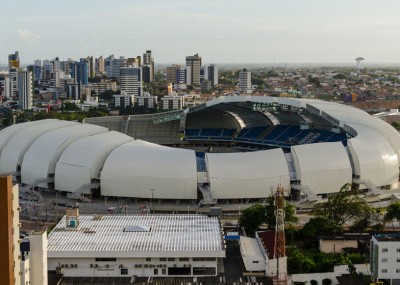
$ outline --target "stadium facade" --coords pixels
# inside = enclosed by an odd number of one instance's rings
[[[373,192],[398,188],[399,176],[400,134],[387,123],[361,110],[345,105],[317,100],[269,97],[233,96],[220,97],[189,109],[142,116],[89,118],[83,123],[48,120],[29,122],[10,126],[0,132],[0,173],[12,173],[24,184],[80,194],[94,192],[105,196],[165,199],[179,199],[202,200],[209,203],[216,200],[249,199],[261,199],[266,197],[280,184],[289,191],[302,193],[308,197],[336,192],[345,184],[352,184],[353,188],[368,189]]]

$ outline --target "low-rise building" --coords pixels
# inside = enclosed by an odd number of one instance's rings
[[[154,95],[150,95],[150,93],[148,92],[144,92],[143,96],[138,96],[137,99],[138,106],[144,106],[147,108],[157,108],[157,101],[158,97]]]
[[[387,281],[388,284],[400,284],[400,234],[378,234],[372,236],[371,242],[370,263],[370,268],[373,281]]]
[[[129,106],[133,106],[134,104],[134,100],[135,96],[126,94],[124,91],[121,91],[121,94],[115,95],[113,95],[115,102],[115,107],[120,107],[124,108]]]
[[[79,216],[77,208],[75,214],[68,213],[49,234],[48,247],[48,260],[49,270],[55,270],[62,273],[67,277],[76,277],[80,276],[99,277],[157,276],[161,277],[182,276],[216,276],[218,261],[225,256],[225,248],[222,240],[220,223],[217,218],[200,215],[85,215]]]

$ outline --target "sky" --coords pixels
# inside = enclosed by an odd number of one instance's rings
[[[141,55],[148,49],[152,50],[155,63],[184,63],[186,56],[198,53],[205,63],[287,63],[351,63],[358,56],[365,58],[365,63],[400,63],[400,1],[396,0],[242,0],[144,0],[66,0],[62,1],[46,0],[22,0],[14,1],[0,0],[5,2],[0,7],[1,22],[0,29],[0,64],[4,66],[7,62],[8,54],[18,50],[23,64],[30,64],[36,59],[52,59],[58,56],[62,61],[71,58],[76,60],[90,55],[106,57],[110,55],[130,57]]]

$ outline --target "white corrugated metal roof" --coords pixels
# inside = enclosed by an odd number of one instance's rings
[[[135,251],[144,252],[153,251],[151,252],[200,251],[224,251],[221,235],[220,223],[216,217],[209,217],[202,215],[103,215],[100,220],[98,215],[79,215],[79,222],[80,226],[78,230],[65,229],[66,224],[65,215],[49,235],[48,240],[48,251],[50,256],[53,252],[129,252]],[[128,227],[133,227],[138,226],[151,229],[143,232],[128,231],[123,231]]]

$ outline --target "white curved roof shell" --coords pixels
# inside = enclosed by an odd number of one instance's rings
[[[348,147],[354,167],[354,174],[362,180],[368,180],[376,186],[391,185],[392,187],[397,187],[399,176],[399,162],[396,154],[388,141],[381,135],[372,129],[362,126],[350,125],[359,131],[357,137],[348,140]]]
[[[352,170],[349,158],[345,148],[341,142],[331,142],[327,143],[320,143],[300,145],[291,147],[297,179],[301,181],[301,185],[309,187],[315,194],[330,193],[338,192],[341,188],[344,185],[352,182]]]
[[[25,184],[30,184],[35,182],[35,180],[40,179],[47,178],[49,174],[54,174],[55,170],[56,164],[65,149],[73,142],[80,138],[106,132],[109,130],[103,127],[87,124],[79,124],[72,126],[50,131],[37,138],[25,154],[22,164],[21,171],[21,181]],[[40,187],[45,187],[47,186],[41,183]]]
[[[290,182],[289,171],[285,156],[281,148],[269,150],[241,153],[206,153],[206,158],[210,181],[210,190],[214,199],[265,198],[275,191],[279,183],[288,192],[290,188]]]
[[[55,174],[55,189],[58,190],[70,192],[74,192],[83,186],[83,185],[91,183],[91,179],[100,179],[100,172],[106,159],[110,152],[120,145],[134,140],[133,138],[121,133],[113,131],[108,132],[82,138],[70,144],[62,154],[56,165]]]
[[[0,153],[3,149],[3,148],[7,143],[15,134],[24,129],[39,124],[46,124],[50,122],[57,121],[59,120],[52,119],[48,119],[46,120],[40,120],[36,121],[28,122],[12,125],[0,131]]]
[[[197,173],[195,152],[191,150],[185,150],[161,146],[138,140],[121,145],[113,150],[106,160],[101,175],[101,189],[102,195],[109,196],[138,197],[151,199],[151,197],[165,199],[197,199]]]
[[[26,151],[37,138],[43,134],[51,130],[64,127],[79,124],[75,122],[54,120],[50,120],[39,124],[32,124],[25,128],[21,131],[16,132],[9,140],[4,147],[0,157],[0,173],[16,171],[19,165],[21,165],[24,156]]]

